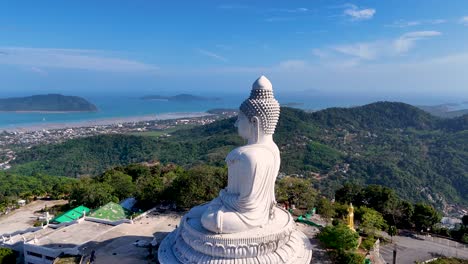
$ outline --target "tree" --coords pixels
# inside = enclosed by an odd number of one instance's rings
[[[468,225],[468,215],[464,215],[462,218],[462,222],[465,227],[467,227]]]
[[[0,248],[0,264],[5,264],[16,263],[16,256],[15,251],[9,248]]]
[[[393,236],[397,235],[398,231],[396,227],[397,226],[393,226],[393,225],[389,227],[388,233],[391,237],[393,243]]]
[[[164,195],[164,200],[171,200],[176,202],[177,206],[184,208],[189,208],[204,203],[213,199],[218,196],[219,192],[227,183],[227,172],[226,168],[221,168],[209,166],[197,166],[178,176],[172,183],[171,187],[167,189]]]
[[[374,209],[382,214],[388,214],[392,212],[392,209],[396,207],[398,200],[397,196],[394,190],[380,185],[370,185],[365,187],[362,191],[359,196],[359,200],[356,201],[356,205],[364,205],[367,207]]]
[[[390,222],[398,228],[402,228],[411,229],[413,225],[412,218],[414,212],[414,208],[413,204],[409,202],[404,200],[400,200],[397,206],[392,214],[392,217]],[[387,220],[388,222],[388,217]]]
[[[132,176],[126,174],[120,171],[114,170],[110,170],[101,175],[99,180],[104,183],[110,185],[113,189],[113,195],[115,196],[120,200],[133,196],[135,191],[135,185],[132,180]]]
[[[338,202],[345,204],[353,203],[356,205],[360,205],[356,203],[356,202],[362,190],[363,189],[361,185],[346,183],[346,185],[345,183],[341,189],[336,190],[335,195],[335,200]]]
[[[412,219],[418,231],[421,230],[425,231],[430,228],[432,228],[435,224],[439,223],[442,217],[438,211],[433,207],[429,205],[422,203],[417,203],[414,207],[414,213]]]
[[[315,204],[315,199],[317,195],[317,191],[314,189],[310,180],[294,177],[289,177],[289,176],[281,179],[277,182],[276,187],[276,197],[278,202],[283,202],[288,201],[290,205],[294,204],[296,207],[306,209],[308,210],[313,208]]]
[[[334,202],[336,203],[333,203],[333,207],[335,212],[334,218],[335,217],[339,219],[344,219],[347,217],[348,213],[349,204],[342,204],[338,202]]]
[[[153,175],[148,177],[141,177],[137,179],[136,184],[136,190],[137,188],[136,196],[137,200],[146,207],[150,207],[153,204],[159,202],[164,191],[165,190],[162,177]]]
[[[123,168],[123,172],[128,175],[129,175],[133,178],[134,182],[137,178],[148,177],[155,173],[152,173],[152,170],[158,170],[161,168],[158,166],[151,167],[151,169],[147,166],[146,166],[139,164],[131,164]]]
[[[462,237],[462,239],[461,239],[463,243],[468,243],[468,233],[465,233]]]
[[[335,226],[327,226],[318,234],[318,238],[327,248],[341,250],[346,250],[353,249],[357,248],[359,235],[347,226],[343,224],[339,224]]]
[[[369,208],[362,206],[363,207],[359,207],[358,211],[360,211],[359,215],[360,213],[361,224],[358,226],[363,229],[366,234],[371,235],[376,235],[377,231],[384,229],[387,225],[381,213],[371,208]]]
[[[85,177],[80,180],[73,188],[69,198],[70,203],[75,206],[76,205],[84,205],[91,208],[95,208],[105,204],[109,202],[119,202],[117,197],[113,195],[114,190],[108,183],[95,182],[90,178]]]
[[[341,250],[339,250],[333,254],[335,262],[336,263],[356,264],[363,264],[364,262],[365,257],[362,255],[358,253],[354,252],[349,252]]]
[[[62,199],[67,197],[70,193],[72,189],[72,185],[71,183],[63,182],[62,183],[58,183],[54,185],[50,193],[50,196],[54,199]]]
[[[327,198],[323,197],[322,197],[318,200],[317,207],[317,213],[319,214],[328,221],[335,215],[335,210],[333,205]]]

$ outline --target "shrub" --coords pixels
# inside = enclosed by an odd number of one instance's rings
[[[5,264],[16,263],[16,253],[12,249],[6,248],[0,248],[0,264]]]
[[[376,240],[374,236],[367,236],[369,237],[365,237],[362,241],[360,247],[367,250],[371,250],[374,245]]]
[[[326,226],[318,235],[319,240],[328,248],[333,249],[339,249],[344,250],[353,249],[358,246],[358,241],[359,235],[347,226],[342,224],[339,224],[335,226]]]
[[[335,260],[335,263],[350,264],[363,264],[365,260],[365,257],[355,252],[351,252],[342,250],[337,250],[339,251],[335,251],[333,255],[333,259]]]

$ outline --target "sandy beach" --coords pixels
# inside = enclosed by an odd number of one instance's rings
[[[106,118],[89,120],[73,122],[53,123],[42,123],[26,125],[20,125],[13,127],[0,127],[0,131],[6,131],[11,132],[20,131],[27,132],[40,130],[47,129],[45,130],[56,129],[72,128],[83,127],[89,127],[110,125],[114,125],[126,123],[132,123],[145,121],[162,120],[178,119],[185,118],[190,118],[206,116],[211,115],[211,114],[204,112],[178,112],[176,113],[169,113],[139,116]]]

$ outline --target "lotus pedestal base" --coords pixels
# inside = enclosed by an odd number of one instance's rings
[[[158,253],[158,258],[161,264],[193,263],[208,264],[248,264],[252,263],[259,264],[309,264],[311,260],[312,254],[311,246],[307,237],[301,232],[295,229],[295,223],[291,215],[286,211],[280,208],[275,208],[275,216],[274,221],[265,226],[238,233],[230,234],[217,234],[207,230],[201,225],[200,219],[200,215],[193,210],[183,217],[179,227],[171,233],[162,241]]]

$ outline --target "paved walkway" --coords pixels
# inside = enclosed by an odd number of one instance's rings
[[[37,218],[43,215],[34,212],[41,210],[47,205],[48,209],[58,204],[65,204],[69,202],[65,200],[52,200],[48,201],[42,200],[38,200],[30,203],[25,206],[15,210],[8,214],[0,217],[0,235],[14,233],[15,231],[24,230],[32,227]]]
[[[173,231],[179,223],[182,214],[169,212],[161,214],[151,214],[138,220],[133,224],[123,224],[116,227],[102,235],[98,236],[95,240],[81,247],[82,252],[89,257],[92,251],[95,250],[96,264],[107,264],[111,263],[128,264],[142,264],[153,263],[147,257],[149,252],[147,248],[134,246],[134,242],[143,241],[149,243],[153,240],[154,236],[160,241],[168,233]]]
[[[305,224],[301,223],[296,223],[297,229],[303,232],[309,239],[311,243],[312,247],[312,258],[311,263],[318,264],[331,264],[332,262],[329,257],[325,249],[322,248],[319,242],[315,237],[319,232],[319,229],[315,227],[309,226]]]
[[[416,261],[425,261],[439,256],[456,257],[464,259],[468,259],[468,249],[460,248],[455,248],[455,242],[451,241],[448,242],[446,239],[441,239],[442,243],[438,243],[428,240],[419,240],[415,238],[400,236],[393,237],[394,244],[388,244],[380,247],[380,252],[384,259],[388,263],[393,263],[393,251],[396,246],[397,254],[397,258],[396,263],[403,264],[412,264]]]

